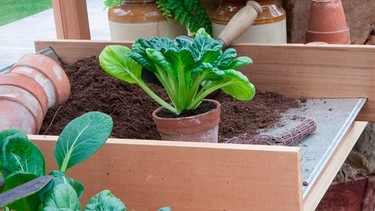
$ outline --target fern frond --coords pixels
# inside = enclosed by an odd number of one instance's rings
[[[207,12],[201,5],[201,0],[157,0],[157,4],[159,9],[163,11],[163,15],[168,19],[172,17],[180,22],[181,25],[185,25],[192,33],[196,32],[200,28],[204,28],[206,32],[212,35],[212,24]]]

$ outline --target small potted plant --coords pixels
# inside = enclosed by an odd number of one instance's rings
[[[195,35],[193,40],[183,37],[179,37],[175,39],[153,37],[149,40],[142,38],[138,38],[130,49],[124,46],[116,45],[110,45],[104,48],[99,57],[100,64],[107,73],[125,82],[137,84],[148,94],[163,107],[153,112],[153,118],[163,139],[183,141],[193,141],[218,142],[218,127],[220,112],[220,104],[212,100],[206,100],[205,98],[216,91],[221,89],[224,93],[228,94],[239,100],[251,100],[255,94],[255,88],[245,75],[234,69],[252,63],[251,58],[244,56],[238,58],[235,49],[229,48],[224,51],[220,42],[211,38],[202,27]],[[145,69],[152,71],[169,96],[170,102],[166,101],[154,93],[142,78],[142,72]],[[212,106],[205,113],[192,116],[187,114],[202,108],[206,105]],[[185,131],[189,124],[193,124],[194,131],[190,128]],[[165,126],[159,126],[158,123],[168,121]],[[180,126],[180,128],[172,128],[172,126]],[[187,135],[192,132],[192,137]],[[203,128],[208,130],[202,132]],[[217,115],[212,117],[213,113]]]
[[[207,12],[201,5],[201,0],[186,1],[164,0],[105,0],[104,4],[108,9],[108,17],[111,35],[112,40],[133,41],[141,36],[149,39],[152,36],[166,37],[173,38],[179,35],[187,35],[187,29],[191,32],[196,32],[199,28],[204,27],[210,34],[212,30],[211,22]]]

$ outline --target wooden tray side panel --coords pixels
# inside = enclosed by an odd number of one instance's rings
[[[359,115],[357,120],[375,122],[375,46],[351,45],[323,45],[317,46],[298,44],[282,44],[278,45],[266,44],[235,44],[230,47],[235,48],[239,56],[248,56],[253,59],[254,64],[246,66],[240,69],[250,80],[255,85],[258,90],[265,91],[274,91],[291,97],[318,98],[342,98],[365,97],[368,101]],[[131,43],[127,42],[89,41],[35,41],[36,52],[50,46],[54,49],[62,61],[68,64],[72,63],[81,58],[99,54],[104,47],[109,44],[122,44],[130,47]]]
[[[288,45],[254,45],[242,44],[240,45],[232,45],[237,49],[238,55],[246,55],[253,59],[254,63],[243,68],[241,70],[250,80],[258,90],[278,92],[287,96],[298,98],[349,98],[364,97],[368,100],[358,116],[357,120],[366,121],[375,121],[375,48],[366,46],[358,45],[345,46],[343,45],[332,45],[314,46],[290,44]]]
[[[164,206],[169,206],[174,210],[269,210],[295,210],[302,210],[301,181],[301,160],[299,148],[280,147],[248,146],[241,145],[237,147],[225,148],[222,144],[202,145],[198,144],[180,145],[159,144],[155,141],[129,140],[118,140],[114,142],[109,141],[92,157],[67,171],[68,176],[83,182],[85,186],[85,191],[82,202],[82,207],[90,197],[104,189],[110,189],[117,197],[122,199],[129,210],[155,210]],[[46,138],[42,136],[31,136],[31,138],[47,157],[47,166],[56,167],[52,158],[55,140]]]
[[[81,58],[93,56],[98,56],[103,49],[108,45],[118,45],[116,44],[124,45],[131,48],[132,43],[130,42],[103,41],[97,41],[75,40],[46,40],[44,41],[34,41],[35,48],[35,52],[38,52],[48,47],[52,47],[55,52],[58,56],[61,61],[66,64],[71,64],[75,62]]]

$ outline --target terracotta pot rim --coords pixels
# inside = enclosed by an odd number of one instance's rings
[[[164,109],[164,107],[162,106],[159,107],[152,112],[152,116],[158,119],[163,120],[167,120],[174,121],[172,120],[179,121],[182,119],[189,120],[194,119],[198,117],[198,118],[204,115],[206,115],[210,113],[217,112],[217,108],[218,108],[220,112],[221,107],[221,103],[216,100],[210,99],[205,99],[202,101],[206,101],[214,103],[216,106],[217,107],[204,113],[192,116],[185,117],[167,118],[161,117],[156,114],[162,109]]]
[[[1,115],[0,122],[0,130],[3,130],[11,128],[15,128],[19,129],[23,131],[27,134],[37,134],[39,130],[37,127],[38,127],[34,114],[27,108],[21,103],[19,103],[13,100],[14,99],[9,100],[5,99],[0,99],[1,103],[0,104],[0,112],[2,116]],[[14,112],[18,114],[22,114],[22,120],[19,116],[15,115],[8,115]]]
[[[306,31],[307,33],[320,34],[332,34],[341,33],[345,33],[349,31],[349,27],[347,27],[344,29],[332,31],[316,31],[307,29]]]
[[[70,94],[70,82],[68,77],[60,65],[55,61],[49,57],[45,55],[41,54],[30,54],[24,56],[11,68],[10,73],[14,69],[18,67],[24,67],[31,68],[43,75],[51,81],[54,87],[54,92],[56,104],[60,104],[64,102],[69,98]],[[47,65],[38,66],[41,64],[35,64],[29,62],[42,61],[49,64]]]
[[[0,78],[0,85],[7,85],[17,87],[24,90],[34,96],[37,100],[39,104],[42,109],[44,115],[47,113],[48,109],[48,99],[46,94],[44,90],[40,85],[39,83],[29,77],[22,74],[9,72],[9,73],[4,74],[4,76]],[[26,84],[19,83],[19,80],[16,80],[17,78],[25,80],[26,80],[31,84],[26,85]]]
[[[24,102],[22,100],[4,96],[0,96],[0,100],[3,104],[4,102],[2,101],[7,101],[12,103],[17,104],[17,106],[23,107],[30,115],[33,119],[34,123],[34,125],[29,125],[29,127],[34,128],[36,129],[31,133],[33,134],[37,134],[39,131],[44,119],[44,115],[42,109],[41,110],[37,109],[34,110],[29,107],[30,106],[25,106]],[[19,117],[17,118],[21,118],[21,117]]]
[[[312,0],[312,2],[321,3],[326,3],[337,2],[340,0]]]
[[[25,121],[30,123],[30,125],[24,124],[19,125],[15,123],[13,123],[21,127],[22,130],[28,131],[28,128],[35,128],[35,130],[31,131],[34,134],[38,133],[41,126],[43,122],[44,117],[47,111],[48,107],[47,97],[44,91],[37,82],[28,77],[21,74],[13,73],[5,73],[4,77],[0,78],[0,102],[3,106],[12,104],[16,107],[11,107],[10,109],[17,109],[13,112],[2,113],[3,116],[0,118],[10,119],[15,118],[22,119],[27,117],[21,113],[13,113],[20,110],[15,108],[19,108],[23,107],[23,110],[30,114],[33,119],[33,122]],[[8,116],[16,116],[14,117],[6,117]],[[10,121],[9,124],[14,125]]]

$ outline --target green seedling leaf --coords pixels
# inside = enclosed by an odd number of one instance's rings
[[[89,112],[71,121],[64,129],[60,135],[56,144],[54,151],[54,156],[57,163],[60,171],[65,172],[71,167],[85,160],[94,154],[106,141],[112,132],[113,124],[112,118],[108,115],[100,112]]]
[[[42,189],[39,193],[39,197],[40,197],[42,201],[44,201],[49,192],[56,186],[60,184],[70,184],[75,190],[79,199],[82,195],[84,190],[84,185],[80,182],[71,178],[66,177],[66,175],[64,172],[56,170],[53,171],[49,174],[54,177],[51,182]]]
[[[125,81],[129,83],[141,83],[137,80],[141,80],[142,66],[126,55],[129,51],[130,53],[130,49],[124,46],[116,45],[112,45],[114,46],[104,48],[102,52],[99,57],[99,61],[104,70],[110,75],[119,79]]]
[[[14,135],[19,136],[26,138],[27,138],[27,135],[22,131],[18,129],[10,128],[12,129],[8,129],[0,131],[0,150],[2,149],[2,145],[7,137],[8,139],[9,137]],[[0,160],[0,170],[1,168],[1,158]]]
[[[160,47],[159,44],[165,43],[161,41],[160,42],[152,43],[144,39],[140,38],[133,46],[140,51],[145,50],[140,54],[135,52],[131,52],[129,48],[125,47],[126,46],[114,45],[106,46],[100,54],[99,57],[99,61],[101,66],[105,72],[114,77],[128,83],[134,83],[141,87],[145,92],[157,102],[175,113],[175,109],[159,96],[152,91],[147,85],[142,78],[142,68],[141,64],[146,65],[145,68],[151,71],[157,72],[157,66],[152,63],[150,58],[147,55],[146,50],[154,45],[158,48]]]
[[[22,172],[35,174],[37,176],[41,176],[45,175],[45,161],[43,155],[34,143],[29,140],[19,133],[12,135],[5,138],[1,150],[1,154],[0,159],[2,164],[1,169],[4,178],[7,179],[8,176],[16,172]]]
[[[226,75],[221,84],[220,85],[222,90],[222,91],[238,100],[250,100],[254,97],[255,93],[255,88],[247,79],[242,73],[234,70],[227,70],[225,71]],[[213,84],[217,82],[215,81],[214,80]]]
[[[25,138],[27,138],[27,135],[22,131],[18,129],[12,128],[11,129],[7,129],[0,131],[0,146],[1,146],[5,138],[6,138],[13,135],[17,135],[21,136]]]
[[[126,211],[126,207],[124,203],[119,199],[114,196],[109,190],[103,190],[90,199],[89,203],[86,206],[84,210],[87,211],[107,210]]]
[[[52,189],[48,194],[45,200],[41,205],[39,209],[40,210],[47,210],[45,211],[52,210],[77,211],[81,210],[80,205],[79,199],[76,193],[76,192],[72,186],[68,184],[60,184],[56,186],[52,188]]]
[[[12,189],[0,194],[0,208],[3,208],[7,206],[11,205],[12,202],[16,201],[31,195],[34,194],[43,188],[53,177],[51,176],[42,176],[25,183]],[[23,210],[27,211],[28,206],[26,203],[25,206],[20,209],[16,209],[19,210]],[[15,209],[17,208],[12,208]]]

